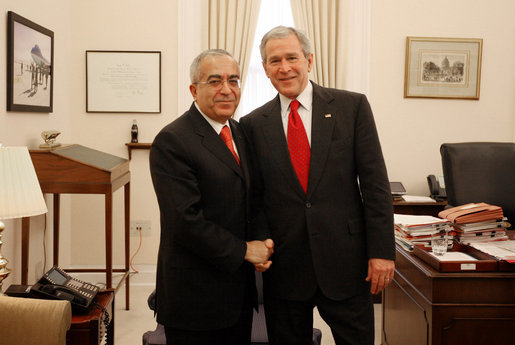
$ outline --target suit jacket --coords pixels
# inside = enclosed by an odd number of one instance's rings
[[[311,136],[311,158],[307,194],[303,190],[292,166],[280,114],[280,103],[279,96],[239,120],[248,138],[256,164],[257,178],[259,183],[258,196],[262,203],[263,214],[261,227],[268,230],[261,237],[271,236],[275,243],[272,267],[264,274],[265,290],[282,299],[303,300],[313,296],[318,286],[328,298],[340,300],[360,293],[369,288],[366,278],[369,258],[395,259],[392,201],[387,174],[371,109],[365,95],[340,90],[324,88],[313,83],[312,131]]]
[[[244,138],[237,122],[230,120],[230,125],[241,163],[241,168],[225,144],[193,104],[186,113],[162,129],[153,142],[150,153],[150,170],[161,214],[161,233],[158,257],[156,297],[157,321],[164,325],[181,329],[202,330],[225,328],[233,325],[239,316],[247,294],[251,294],[250,298],[255,298],[254,267],[244,261],[247,235],[247,215],[249,211],[249,172]]]

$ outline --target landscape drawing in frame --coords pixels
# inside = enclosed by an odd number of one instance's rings
[[[423,37],[407,37],[406,46],[406,60],[404,98],[426,98],[459,99],[478,100],[480,92],[481,65],[483,40],[472,38],[445,38]]]
[[[43,27],[9,10],[8,16],[7,79],[7,111],[38,112],[52,113],[53,109],[53,76],[54,66],[53,62],[54,48],[54,33]]]

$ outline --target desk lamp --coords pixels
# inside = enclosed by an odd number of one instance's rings
[[[28,217],[42,214],[48,211],[45,203],[40,185],[28,151],[27,147],[4,147],[0,146],[0,219],[6,219]],[[2,295],[2,282],[9,274],[11,270],[6,267],[8,263],[7,259],[1,254],[2,238],[1,234],[5,227],[0,220],[0,295]]]

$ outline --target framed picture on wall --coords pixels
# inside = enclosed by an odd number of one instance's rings
[[[461,38],[407,37],[406,46],[405,75],[404,98],[437,98],[479,100],[480,84],[482,47],[482,39]]]
[[[87,50],[86,55],[86,111],[90,113],[161,113],[161,51],[109,51]]]
[[[7,65],[7,111],[43,112],[49,113],[53,111],[53,77],[54,33],[43,27],[9,10],[8,15]]]

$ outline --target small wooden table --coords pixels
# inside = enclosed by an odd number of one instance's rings
[[[85,194],[105,194],[105,239],[106,269],[64,269],[68,272],[106,272],[106,288],[112,288],[112,272],[123,272],[123,277],[115,287],[116,292],[124,281],[125,282],[126,292],[126,309],[129,310],[129,262],[130,238],[129,234],[130,220],[130,181],[129,160],[79,145],[65,145],[52,149],[33,149],[29,150],[43,193],[53,193],[53,231],[53,265],[59,265],[59,242],[60,194],[66,193]],[[112,233],[113,211],[113,192],[124,186],[124,232],[125,244],[124,253],[125,257],[124,268],[113,269],[112,258],[113,237]],[[28,217],[22,220],[22,286],[27,284],[28,269],[29,227]]]
[[[100,307],[90,306],[88,312],[79,314],[74,312],[72,315],[71,329],[67,332],[66,341],[66,345],[96,345],[103,344],[101,340],[106,339],[105,345],[114,345],[114,320],[115,315],[114,300],[114,289],[108,289],[97,294],[93,303],[96,303],[107,310],[109,321],[107,328],[104,323],[106,316]]]
[[[150,143],[128,143],[124,144],[127,146],[129,160],[131,160],[132,156],[132,150],[138,150],[136,149],[143,150],[150,150],[152,144]]]

